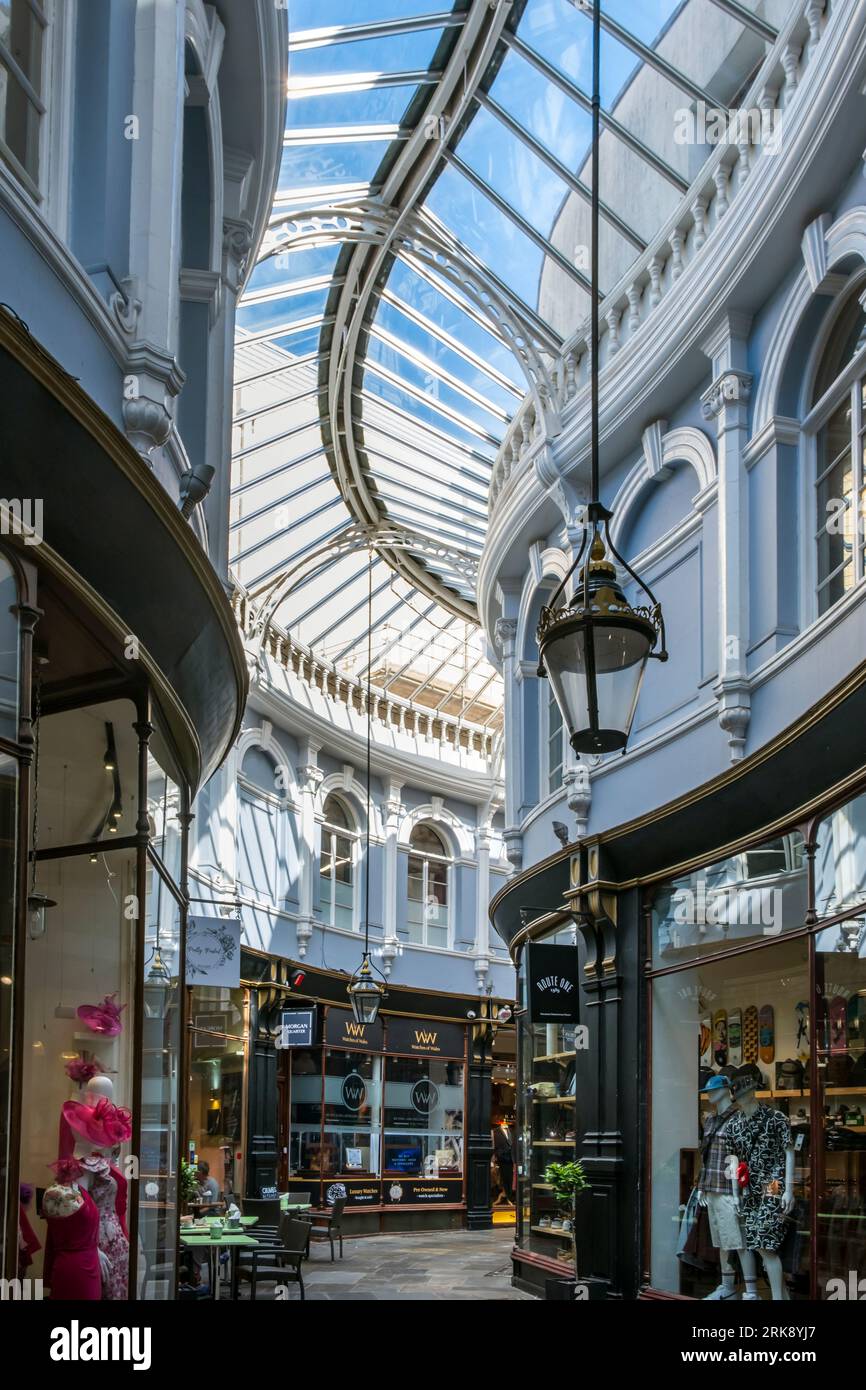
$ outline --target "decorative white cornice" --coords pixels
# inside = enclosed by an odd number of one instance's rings
[[[660,481],[671,476],[673,470],[664,462],[664,437],[667,427],[667,421],[660,419],[655,421],[646,428],[642,435],[642,441],[643,453],[648,477],[655,480]]]
[[[792,417],[772,416],[748,442],[743,451],[743,463],[747,470],[754,466],[771,448],[782,445],[795,446],[799,443],[801,428],[798,420]]]

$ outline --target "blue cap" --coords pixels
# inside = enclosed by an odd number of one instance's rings
[[[725,1089],[729,1090],[732,1086],[727,1076],[720,1074],[713,1074],[704,1086],[700,1087],[700,1090],[707,1093]]]

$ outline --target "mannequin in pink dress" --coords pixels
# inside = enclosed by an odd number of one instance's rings
[[[129,1240],[126,1224],[127,1180],[114,1162],[122,1142],[129,1139],[131,1132],[131,1118],[129,1112],[111,1102],[112,1084],[108,1077],[98,1075],[89,1083],[84,1102],[67,1101],[62,1108],[59,1147],[61,1158],[72,1157],[78,1166],[77,1186],[86,1192],[97,1212],[97,1241],[102,1277],[102,1298],[108,1300],[125,1300],[128,1294]]]
[[[50,1290],[50,1301],[94,1301],[102,1299],[102,1276],[98,1246],[99,1212],[89,1193],[78,1185],[79,1165],[73,1160],[59,1160],[55,1167],[58,1179],[43,1195],[42,1212],[47,1224],[47,1234],[43,1277]]]

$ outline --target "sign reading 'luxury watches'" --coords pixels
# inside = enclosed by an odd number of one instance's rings
[[[575,946],[532,942],[526,946],[526,964],[529,1018],[532,1023],[575,1023],[579,1019],[578,952]]]

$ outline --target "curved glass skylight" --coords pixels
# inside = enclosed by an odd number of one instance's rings
[[[376,569],[377,677],[471,706],[470,721],[495,719],[498,685],[472,632],[475,569],[484,542],[490,467],[528,383],[498,321],[487,313],[479,287],[549,356],[579,327],[589,310],[591,16],[582,0],[516,0],[508,7],[470,0],[437,9],[426,0],[368,0],[361,21],[356,0],[290,0],[290,77],[284,152],[271,226],[238,315],[232,564],[242,584],[263,598],[279,596],[274,621],[356,675],[365,640],[366,552],[344,553],[347,533],[359,522],[381,529]],[[677,141],[677,114],[699,102],[729,106],[743,92],[788,13],[789,0],[602,0],[601,293],[613,288],[672,212],[710,151]],[[317,558],[336,545],[330,569],[320,570]]]

